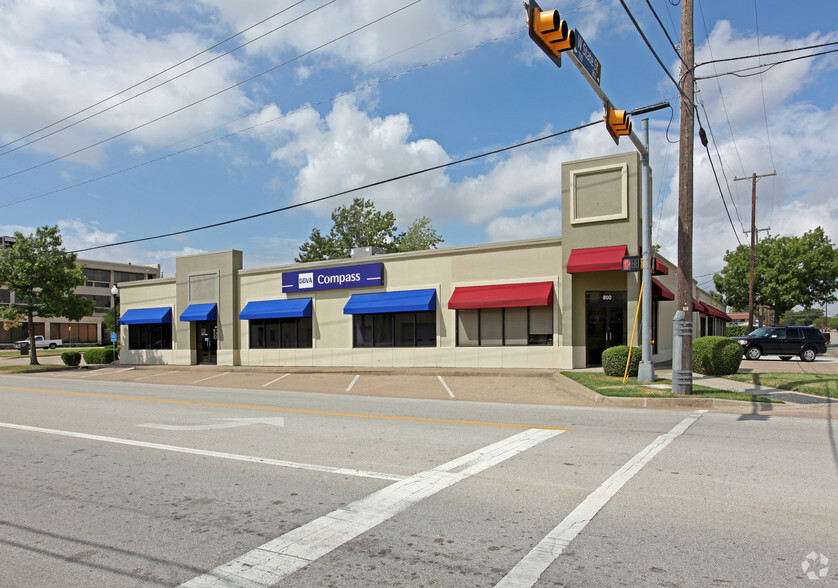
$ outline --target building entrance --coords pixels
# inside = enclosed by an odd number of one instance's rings
[[[196,361],[197,364],[212,365],[217,365],[217,321],[197,321],[195,324],[196,342],[195,340],[197,354]]]
[[[602,365],[602,352],[609,347],[626,344],[626,312],[627,294],[623,291],[588,291],[586,295],[586,363],[588,367]]]

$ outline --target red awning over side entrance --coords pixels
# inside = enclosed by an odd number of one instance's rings
[[[622,258],[627,255],[627,245],[620,245],[618,246],[600,247],[581,249],[573,249],[568,260],[567,267],[567,273],[571,274],[575,273],[618,270],[622,270]]]
[[[457,287],[448,302],[448,309],[466,309],[540,306],[553,305],[553,282],[539,282],[537,283],[504,284],[484,286],[462,287]]]
[[[665,286],[661,282],[654,278],[652,278],[652,287],[653,299],[675,300],[674,294]]]

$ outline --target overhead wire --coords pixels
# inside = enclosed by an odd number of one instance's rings
[[[603,124],[604,120],[596,120],[578,126],[497,149],[442,164],[437,165],[410,172],[305,201],[270,210],[182,230],[162,234],[84,248],[76,249],[71,253],[78,253],[170,237],[186,234],[241,222],[279,213],[372,188],[435,171],[524,147],[599,124]]]
[[[363,91],[420,70],[460,56],[488,45],[505,40],[526,30],[522,28],[414,67],[393,75],[339,94],[333,97],[235,131],[206,140],[200,143],[157,158],[109,173],[97,172],[73,181],[63,183],[54,187],[0,203],[0,208],[50,195],[84,185],[149,165],[255,129],[290,116],[336,100],[351,94]],[[308,89],[267,105],[215,127],[142,155],[109,167],[106,171],[114,170],[130,163],[144,159],[154,154],[226,127],[286,101],[378,64],[391,58],[433,41],[517,4],[517,0],[511,4],[483,14],[469,21],[430,38],[377,60],[340,75]],[[587,6],[603,1],[597,0]]]
[[[380,22],[419,3],[422,0],[415,0],[380,17],[324,43],[250,77],[184,106],[136,126],[86,146],[60,156],[0,177],[1,181],[45,166],[83,152],[165,119],[169,117],[247,83],[288,64],[300,59],[362,30]]]
[[[742,175],[746,174],[740,152],[737,145],[730,118],[726,105],[720,82],[717,77],[717,86],[722,106],[733,146],[739,162]],[[712,47],[710,41],[710,35],[703,10],[703,5],[701,0],[698,1],[699,9],[706,36],[706,43],[712,59],[713,56]],[[720,161],[722,157],[721,152],[719,152]],[[724,161],[721,169],[724,171]],[[730,192],[730,186],[728,181],[728,189]],[[714,70],[716,69],[714,63]],[[705,116],[707,116],[706,109]],[[715,137],[714,144],[715,146]]]
[[[678,82],[675,80],[654,49],[639,24],[634,17],[624,0],[620,0],[620,2],[636,29],[663,70],[678,90],[682,97],[690,102],[691,105],[694,109],[695,103],[688,98]]]
[[[712,75],[698,76],[694,79],[699,80],[710,79],[730,75],[742,78],[761,75],[775,66],[796,61],[818,57],[834,53],[838,53],[838,49],[831,50],[782,60],[770,63],[763,63],[756,66],[752,66]],[[752,70],[763,70],[747,74],[741,73]],[[711,62],[707,62],[699,65],[704,65]],[[747,58],[752,58],[752,55]],[[715,60],[717,62],[722,60]]]
[[[771,135],[768,122],[766,101],[765,98],[764,79],[761,74],[759,77],[766,134],[768,151],[772,169],[776,169],[773,156],[773,151],[771,143]],[[754,8],[756,29],[757,47],[758,53],[761,53],[760,40],[759,24],[757,0],[754,0]],[[769,219],[773,219],[774,199],[776,188],[776,182],[772,182],[772,190],[769,209]]]
[[[295,3],[226,38],[203,50],[190,56],[140,81],[93,104],[66,116],[50,124],[30,132],[4,144],[0,145],[0,149],[7,147],[77,116],[128,92],[200,56],[213,50],[235,38],[301,4],[307,0],[300,0]],[[226,55],[241,48],[250,43],[261,38],[266,35],[260,36],[223,54],[219,57]],[[198,67],[202,67],[215,60],[211,60]],[[163,83],[168,83],[177,78],[173,78]],[[275,29],[265,34],[269,34],[279,29]],[[14,151],[10,150],[2,153],[0,155]]]

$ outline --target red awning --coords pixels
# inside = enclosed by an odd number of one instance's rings
[[[669,267],[662,263],[655,257],[653,257],[652,268],[652,275],[669,275]]]
[[[627,245],[620,245],[618,246],[600,247],[581,249],[573,249],[568,260],[567,267],[567,273],[573,274],[574,273],[618,270],[622,270],[622,258],[627,255]]]
[[[539,282],[537,283],[503,284],[485,286],[457,287],[448,302],[448,309],[469,309],[538,306],[553,305],[553,282]]]
[[[654,278],[652,278],[652,289],[653,299],[675,300],[674,294],[660,282]]]
[[[704,304],[700,302],[695,299],[693,299],[693,312],[698,312],[701,314],[708,314],[707,308]]]
[[[709,315],[722,319],[726,321],[732,321],[731,317],[721,310],[715,308],[706,304],[704,305],[707,310]]]

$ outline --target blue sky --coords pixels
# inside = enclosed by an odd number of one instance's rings
[[[0,59],[4,73],[0,99],[0,193],[0,235],[58,223],[69,250],[158,235],[271,210],[576,127],[602,116],[599,100],[570,62],[558,70],[527,37],[523,5],[519,1],[365,0],[215,0],[195,1],[0,0]],[[819,225],[838,242],[838,140],[838,53],[747,71],[763,75],[709,77],[698,82],[701,121],[712,135],[711,152],[734,223],[729,222],[705,152],[696,140],[695,163],[694,275],[706,289],[726,250],[735,247],[750,223],[750,184],[733,178],[778,172],[758,182],[757,225],[776,235],[798,235]],[[379,210],[394,210],[399,228],[427,215],[450,247],[560,234],[560,163],[633,149],[627,140],[616,147],[601,124],[551,140],[354,194],[374,200]],[[666,100],[674,107],[650,115],[654,213],[653,240],[670,260],[676,260],[678,92],[641,38],[618,0],[541,0],[542,9],[557,9],[584,37],[602,63],[602,87],[617,106],[629,110]],[[696,63],[838,41],[832,0],[799,2],[695,0]],[[328,232],[332,209],[351,202],[351,195],[252,220],[179,236],[84,252],[79,257],[164,266],[164,275],[173,276],[175,256],[206,251],[242,249],[246,268],[289,263],[314,227]],[[666,67],[677,77],[678,59],[645,0],[626,1]],[[680,3],[675,0],[649,0],[675,43],[680,40]],[[760,64],[752,60],[700,66],[698,78]],[[281,11],[276,17],[180,66],[176,64]],[[23,140],[15,141],[138,84],[135,88]],[[798,53],[763,58],[763,64],[802,55]],[[253,42],[225,56],[221,55],[246,41]]]

